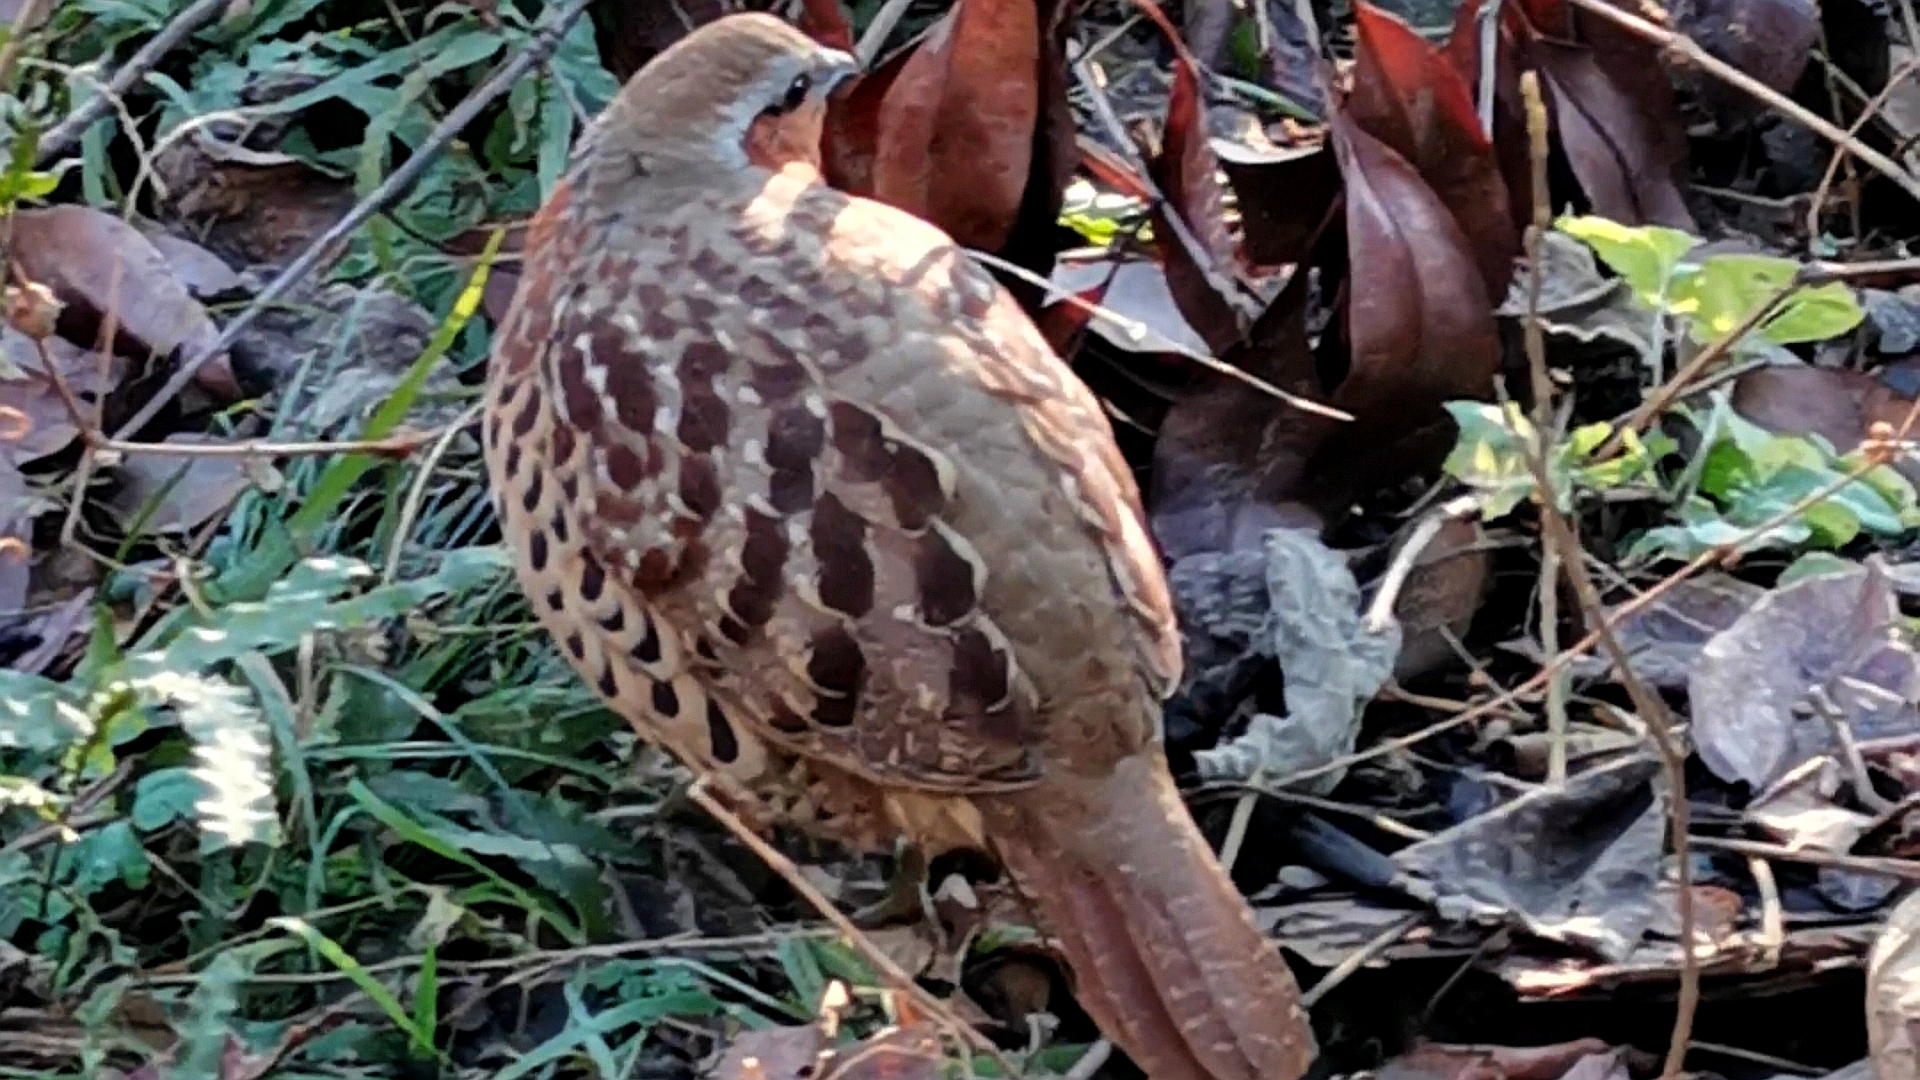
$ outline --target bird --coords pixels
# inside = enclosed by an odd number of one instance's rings
[[[901,841],[926,854],[971,847],[997,859],[1060,947],[1081,1007],[1154,1080],[1297,1080],[1317,1052],[1293,976],[1188,814],[1162,750],[1161,709],[1181,670],[1180,635],[1135,482],[1101,407],[997,279],[937,227],[896,207],[837,191],[821,179],[820,138],[828,98],[857,72],[855,61],[770,15],[738,12],[697,27],[637,71],[583,133],[561,179],[528,226],[519,283],[489,360],[482,443],[503,538],[531,607],[580,677],[642,735],[746,805],[754,829],[781,822],[870,851]]]

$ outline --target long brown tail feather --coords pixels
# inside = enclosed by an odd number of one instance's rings
[[[1060,779],[1033,790],[984,802],[994,843],[1066,953],[1075,973],[1077,996],[1092,1018],[1155,1080],[1299,1080],[1316,1052],[1292,975],[1190,819],[1158,755],[1127,759],[1108,779]]]

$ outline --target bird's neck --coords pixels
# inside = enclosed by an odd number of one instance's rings
[[[752,162],[743,155],[647,152],[643,155],[629,152],[622,146],[600,146],[580,161],[572,180],[578,207],[626,217],[684,213],[689,204],[698,204],[710,212],[733,208],[744,209],[773,189],[807,188],[824,182],[816,165],[806,160],[787,161],[774,168]]]

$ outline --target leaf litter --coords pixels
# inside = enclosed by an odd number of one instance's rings
[[[871,56],[869,71],[830,105],[824,160],[831,183],[904,206],[1051,285],[1005,278],[1111,410],[1168,567],[1185,633],[1187,674],[1166,709],[1167,744],[1201,821],[1307,984],[1330,1071],[1541,1080],[1654,1076],[1690,961],[1728,991],[1700,1004],[1689,1068],[1724,1076],[1910,1071],[1911,810],[1920,775],[1909,605],[1916,501],[1912,209],[1888,183],[1792,145],[1781,99],[1757,96],[1572,1],[1502,4],[1484,61],[1476,4],[907,3],[781,5],[818,39]],[[466,410],[515,280],[519,231],[620,75],[726,4],[598,10],[378,216],[132,437],[196,455],[108,445],[110,433],[388,169],[526,33],[525,11],[400,3],[361,20],[312,2],[237,6],[143,81],[50,173],[19,152],[4,180],[13,296],[32,283],[61,305],[10,314],[0,406],[0,1060],[57,1073],[162,1078],[370,1075],[945,1075],[957,1050],[730,835],[675,800],[678,767],[632,738],[565,672],[504,574]],[[1018,895],[971,861],[911,871],[783,837],[808,882],[877,920],[869,937],[1037,1074],[1118,1075]],[[1669,25],[1772,91],[1854,127],[1860,102],[1809,93],[1816,39],[1869,98],[1889,83],[1901,19],[1842,4],[1718,0],[1674,6]],[[40,34],[26,48],[67,66],[128,55],[158,24],[116,8],[88,33]],[[1681,719],[1687,790],[1672,790],[1631,685],[1650,686]],[[3,116],[62,115],[70,93],[42,65],[23,68]],[[1194,362],[1198,354],[1353,417],[1315,415]],[[1523,72],[1539,78],[1548,156],[1532,159]],[[1598,578],[1602,611],[1556,577],[1572,559]],[[1540,505],[1575,523],[1575,551],[1542,541]],[[1893,121],[1869,109],[1859,137],[1886,149]],[[1583,649],[1604,618],[1626,661]],[[308,448],[362,438],[395,450]]]

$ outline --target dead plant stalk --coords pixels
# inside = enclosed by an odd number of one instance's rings
[[[689,788],[687,797],[728,830],[833,925],[845,941],[919,1010],[994,1060],[1009,1077],[1017,1078],[1023,1075],[993,1042],[924,988],[866,935],[801,873],[792,861],[761,837],[730,809],[718,801],[708,790],[709,778],[701,777]]]
[[[1521,75],[1521,91],[1525,102],[1535,197],[1534,220],[1524,239],[1530,266],[1524,343],[1530,368],[1536,419],[1530,460],[1535,476],[1536,498],[1543,535],[1543,564],[1555,561],[1579,600],[1585,619],[1597,625],[1598,638],[1636,709],[1646,723],[1666,773],[1670,827],[1676,865],[1681,968],[1674,1023],[1662,1074],[1663,1080],[1673,1080],[1682,1074],[1700,991],[1699,962],[1694,946],[1695,920],[1691,878],[1688,807],[1685,789],[1685,756],[1679,746],[1664,701],[1637,676],[1608,621],[1573,524],[1559,509],[1548,466],[1553,387],[1547,369],[1544,332],[1539,313],[1543,276],[1540,244],[1552,221],[1547,182],[1548,134],[1546,109],[1536,73],[1529,71]],[[1565,769],[1564,715],[1554,736],[1553,756],[1562,777]],[[1542,580],[1542,610],[1551,610],[1546,600],[1557,590],[1558,581]]]

